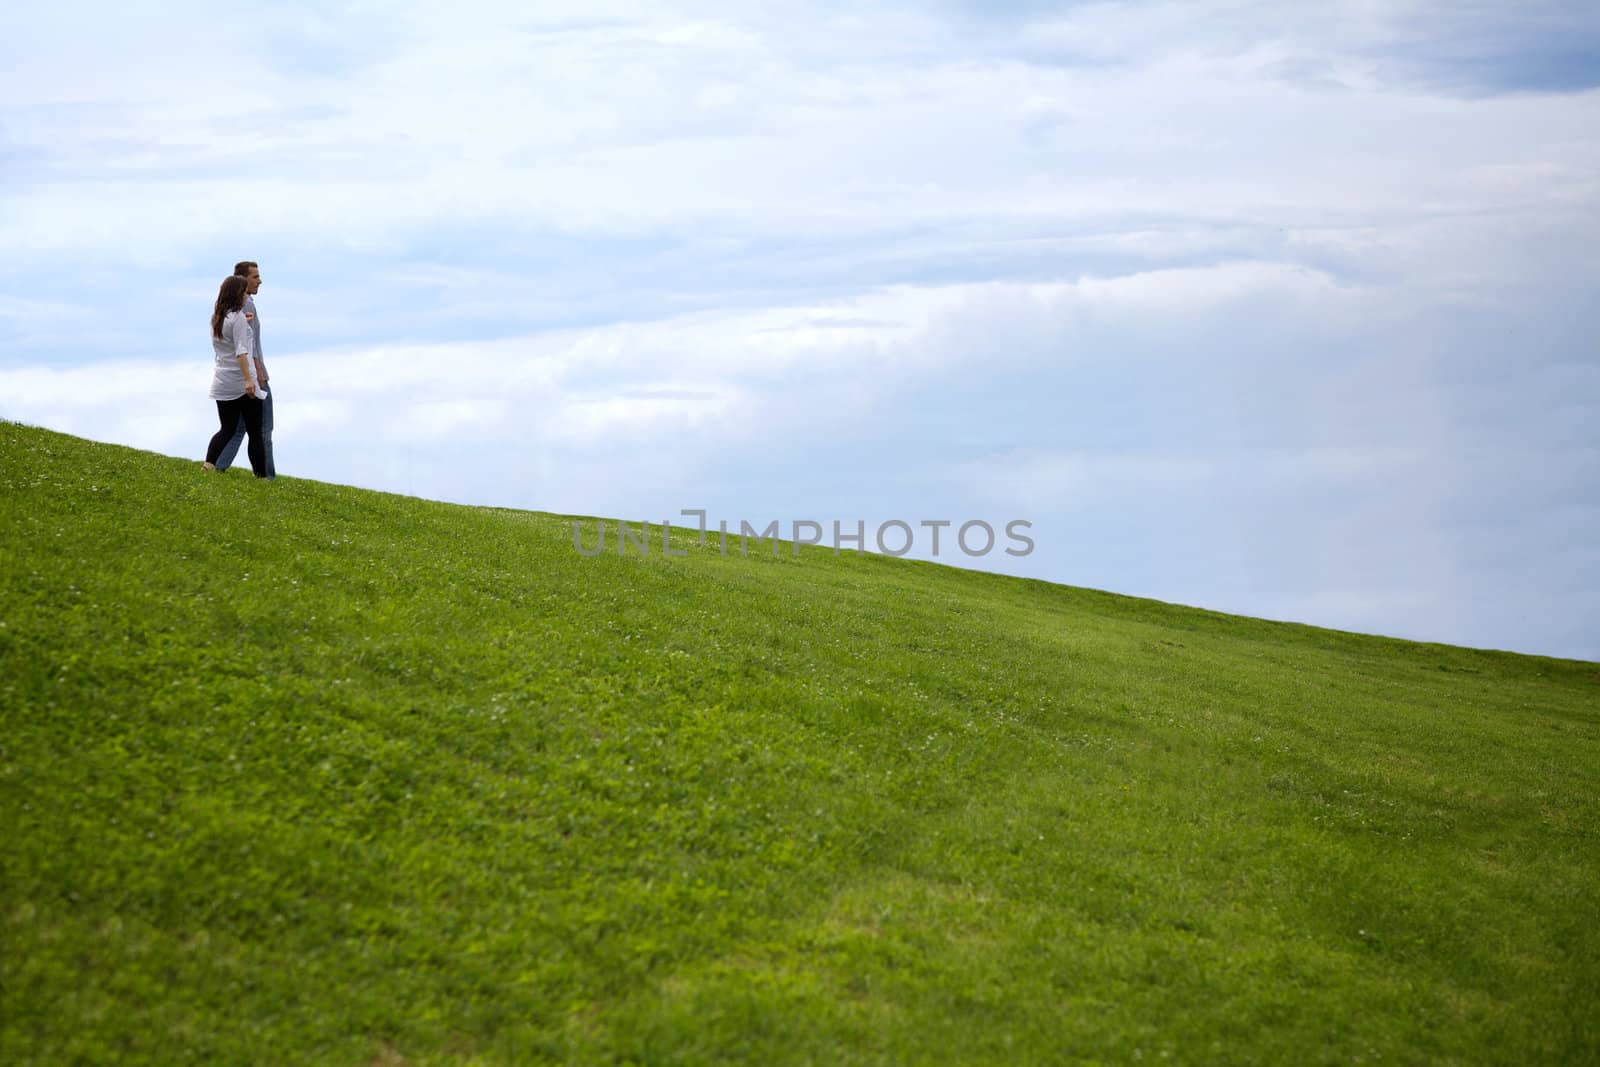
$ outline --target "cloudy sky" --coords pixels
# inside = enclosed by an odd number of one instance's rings
[[[214,4],[59,2],[9,12],[0,48],[0,416],[198,460],[214,427],[206,322],[219,280],[240,257],[261,262],[263,344],[277,395],[277,466],[284,473],[469,503],[658,520],[697,506],[729,521],[1032,521],[1033,554],[966,559],[943,543],[940,560],[1243,614],[1442,642],[1600,660],[1600,17],[1592,3],[1008,3],[661,5],[382,2],[252,5],[227,22]]]

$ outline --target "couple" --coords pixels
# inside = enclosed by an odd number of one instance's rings
[[[253,298],[262,283],[257,263],[244,260],[235,265],[234,274],[222,282],[210,322],[215,361],[210,396],[216,403],[220,427],[209,443],[204,469],[226,472],[247,432],[249,437],[247,453],[256,478],[275,478],[271,439],[273,422],[272,399],[266,387],[268,379],[261,354],[260,325]]]

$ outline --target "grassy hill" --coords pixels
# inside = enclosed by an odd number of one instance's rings
[[[0,422],[0,1063],[276,1064],[1297,1062],[1595,1062],[1600,1056],[1600,665],[1357,636],[826,548],[740,559],[675,534],[688,558],[579,557],[566,517],[439,504],[289,478],[203,475],[196,464]]]

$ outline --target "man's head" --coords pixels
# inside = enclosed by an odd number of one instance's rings
[[[258,264],[252,261],[240,261],[235,265],[234,274],[247,279],[247,294],[253,296],[259,289],[261,282]]]

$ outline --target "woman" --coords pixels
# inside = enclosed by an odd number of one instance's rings
[[[231,275],[222,282],[211,319],[211,329],[215,360],[213,378],[209,395],[216,402],[220,427],[210,442],[204,467],[214,471],[216,459],[243,419],[248,437],[247,452],[255,477],[267,477],[262,436],[262,392],[256,379],[252,353],[252,328],[243,310],[248,282],[243,276]]]

